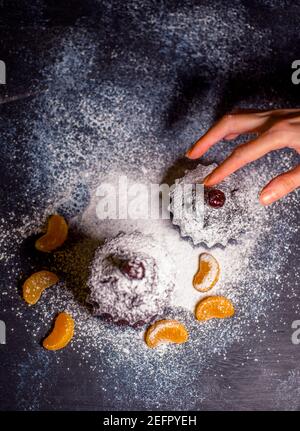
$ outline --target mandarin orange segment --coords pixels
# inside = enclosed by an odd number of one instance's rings
[[[199,257],[199,265],[198,270],[193,279],[193,285],[195,289],[201,292],[206,292],[212,289],[217,282],[219,278],[220,272],[220,267],[218,262],[211,254],[207,253],[202,253]]]
[[[75,326],[73,318],[66,312],[62,312],[56,317],[53,330],[43,341],[43,347],[48,350],[58,350],[64,348],[71,340],[74,334],[74,326]]]
[[[50,271],[42,270],[31,275],[24,283],[22,288],[23,292],[23,298],[28,304],[33,305],[37,303],[40,298],[43,291],[48,288],[56,284],[59,280],[56,274]]]
[[[180,344],[185,343],[188,339],[189,335],[187,330],[183,324],[175,320],[161,320],[156,322],[148,328],[145,335],[145,339],[146,343],[150,348],[154,348],[162,344],[169,343],[173,343]]]
[[[195,315],[197,320],[204,321],[215,318],[219,318],[219,319],[232,317],[235,312],[234,307],[231,301],[225,297],[219,296],[212,296],[205,298],[198,303],[195,310]]]
[[[49,219],[47,228],[47,232],[36,241],[35,246],[37,250],[44,252],[50,252],[58,248],[64,243],[67,238],[68,232],[68,226],[64,218],[57,214],[53,214]]]

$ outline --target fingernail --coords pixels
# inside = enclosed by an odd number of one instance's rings
[[[267,191],[262,191],[260,195],[260,200],[263,205],[267,205],[273,202],[277,199],[277,195],[275,191],[271,190],[265,190]]]
[[[212,176],[212,174],[207,175],[204,179],[203,182],[204,185],[208,186],[211,178]]]
[[[186,157],[191,158],[192,157],[193,149],[194,148],[192,148],[188,150],[185,155]]]

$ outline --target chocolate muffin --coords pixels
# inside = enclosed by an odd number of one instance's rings
[[[150,235],[144,235],[138,232],[127,234],[121,233],[116,237],[108,240],[96,250],[90,269],[90,275],[88,281],[88,286],[90,291],[87,301],[93,306],[93,315],[101,317],[105,320],[120,324],[129,325],[137,327],[150,322],[162,314],[169,303],[174,286],[174,281],[171,277],[174,273],[172,260],[165,249],[160,246]]]
[[[194,169],[186,172],[184,177],[177,179],[170,194],[171,201],[170,210],[173,215],[172,223],[179,227],[181,236],[191,238],[195,246],[203,243],[208,247],[212,247],[219,243],[225,247],[230,240],[237,240],[239,236],[251,228],[255,218],[254,215],[260,212],[264,211],[258,201],[257,194],[253,185],[254,181],[249,174],[246,176],[240,172],[234,173],[223,181],[218,186],[210,188],[203,188],[201,184],[206,176],[212,172],[217,166],[215,163],[208,166],[200,164]],[[189,189],[188,186],[194,187]]]

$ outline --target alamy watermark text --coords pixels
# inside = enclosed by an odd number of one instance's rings
[[[300,60],[295,60],[292,64],[292,69],[296,69],[295,70],[292,74],[291,80],[294,85],[299,85],[300,83]]]
[[[294,331],[291,338],[293,344],[295,345],[299,345],[300,343],[300,320],[294,320],[292,324],[292,328]]]
[[[6,344],[6,326],[4,321],[0,320],[0,344]]]
[[[0,60],[0,84],[6,84],[6,65],[4,61]]]

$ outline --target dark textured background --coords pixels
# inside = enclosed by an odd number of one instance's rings
[[[291,63],[300,57],[300,39],[299,26],[300,2],[285,0],[234,0],[230,2],[212,0],[192,1],[110,1],[80,0],[64,1],[44,0],[28,2],[0,0],[0,58],[7,63],[7,85],[0,88],[0,120],[2,135],[0,143],[1,217],[7,217],[11,210],[16,214],[12,223],[16,226],[25,215],[30,215],[35,194],[41,198],[44,186],[53,180],[49,172],[42,173],[44,178],[31,189],[31,197],[24,193],[32,172],[40,166],[33,166],[24,153],[34,140],[39,156],[43,159],[43,142],[31,134],[30,125],[40,115],[33,100],[48,89],[52,66],[59,55],[57,44],[71,28],[73,36],[82,29],[89,29],[94,40],[93,63],[90,75],[80,75],[80,67],[88,68],[88,61],[70,68],[70,74],[79,80],[94,79],[89,84],[90,92],[102,86],[102,80],[108,78],[132,92],[139,81],[147,87],[153,81],[153,92],[148,91],[148,103],[155,102],[151,111],[155,132],[160,136],[163,147],[176,157],[205,129],[197,113],[208,111],[208,124],[236,105],[267,107],[299,107],[299,88],[291,84]],[[295,312],[295,304],[283,296],[280,315],[269,314],[266,342],[259,345],[253,344],[251,354],[247,344],[247,355],[240,344],[233,345],[227,355],[226,363],[217,358],[199,382],[206,390],[204,399],[177,403],[176,399],[160,400],[160,407],[175,409],[179,407],[205,409],[300,409],[300,372],[299,363],[300,347],[291,344],[291,322],[300,317]],[[118,397],[101,392],[88,366],[79,366],[71,351],[66,351],[61,364],[53,365],[37,400],[32,403],[35,381],[30,368],[31,364],[42,377],[47,365],[36,362],[34,345],[23,335],[22,320],[16,320],[13,313],[4,313],[4,309],[13,307],[13,299],[2,300],[0,318],[5,319],[8,328],[14,327],[14,335],[8,337],[8,345],[0,347],[1,368],[0,409],[142,409],[146,407],[142,397],[134,400],[127,396],[126,385]],[[294,272],[289,269],[299,267],[299,238],[296,234],[290,245],[293,249],[293,258],[281,269],[292,284]],[[211,25],[209,20],[200,24],[195,22],[194,8],[211,7],[215,17],[220,16],[219,26]],[[61,97],[70,101],[86,89],[82,83],[68,86]],[[1,285],[5,285],[10,269],[6,267],[1,270]],[[138,67],[138,57],[142,62],[147,58],[148,67],[141,73]],[[212,155],[216,158],[222,158],[223,147],[219,147]],[[163,25],[170,14],[174,17],[170,27]],[[112,50],[121,53],[116,63],[111,55]],[[24,362],[22,383],[17,375]],[[69,167],[81,162],[75,158],[70,160]],[[71,371],[66,375],[64,369],[71,364]],[[244,20],[238,21],[242,9]],[[24,358],[24,347],[30,353]],[[161,72],[167,64],[167,73]],[[58,83],[56,91],[62,91]],[[78,133],[89,133],[83,129]]]

